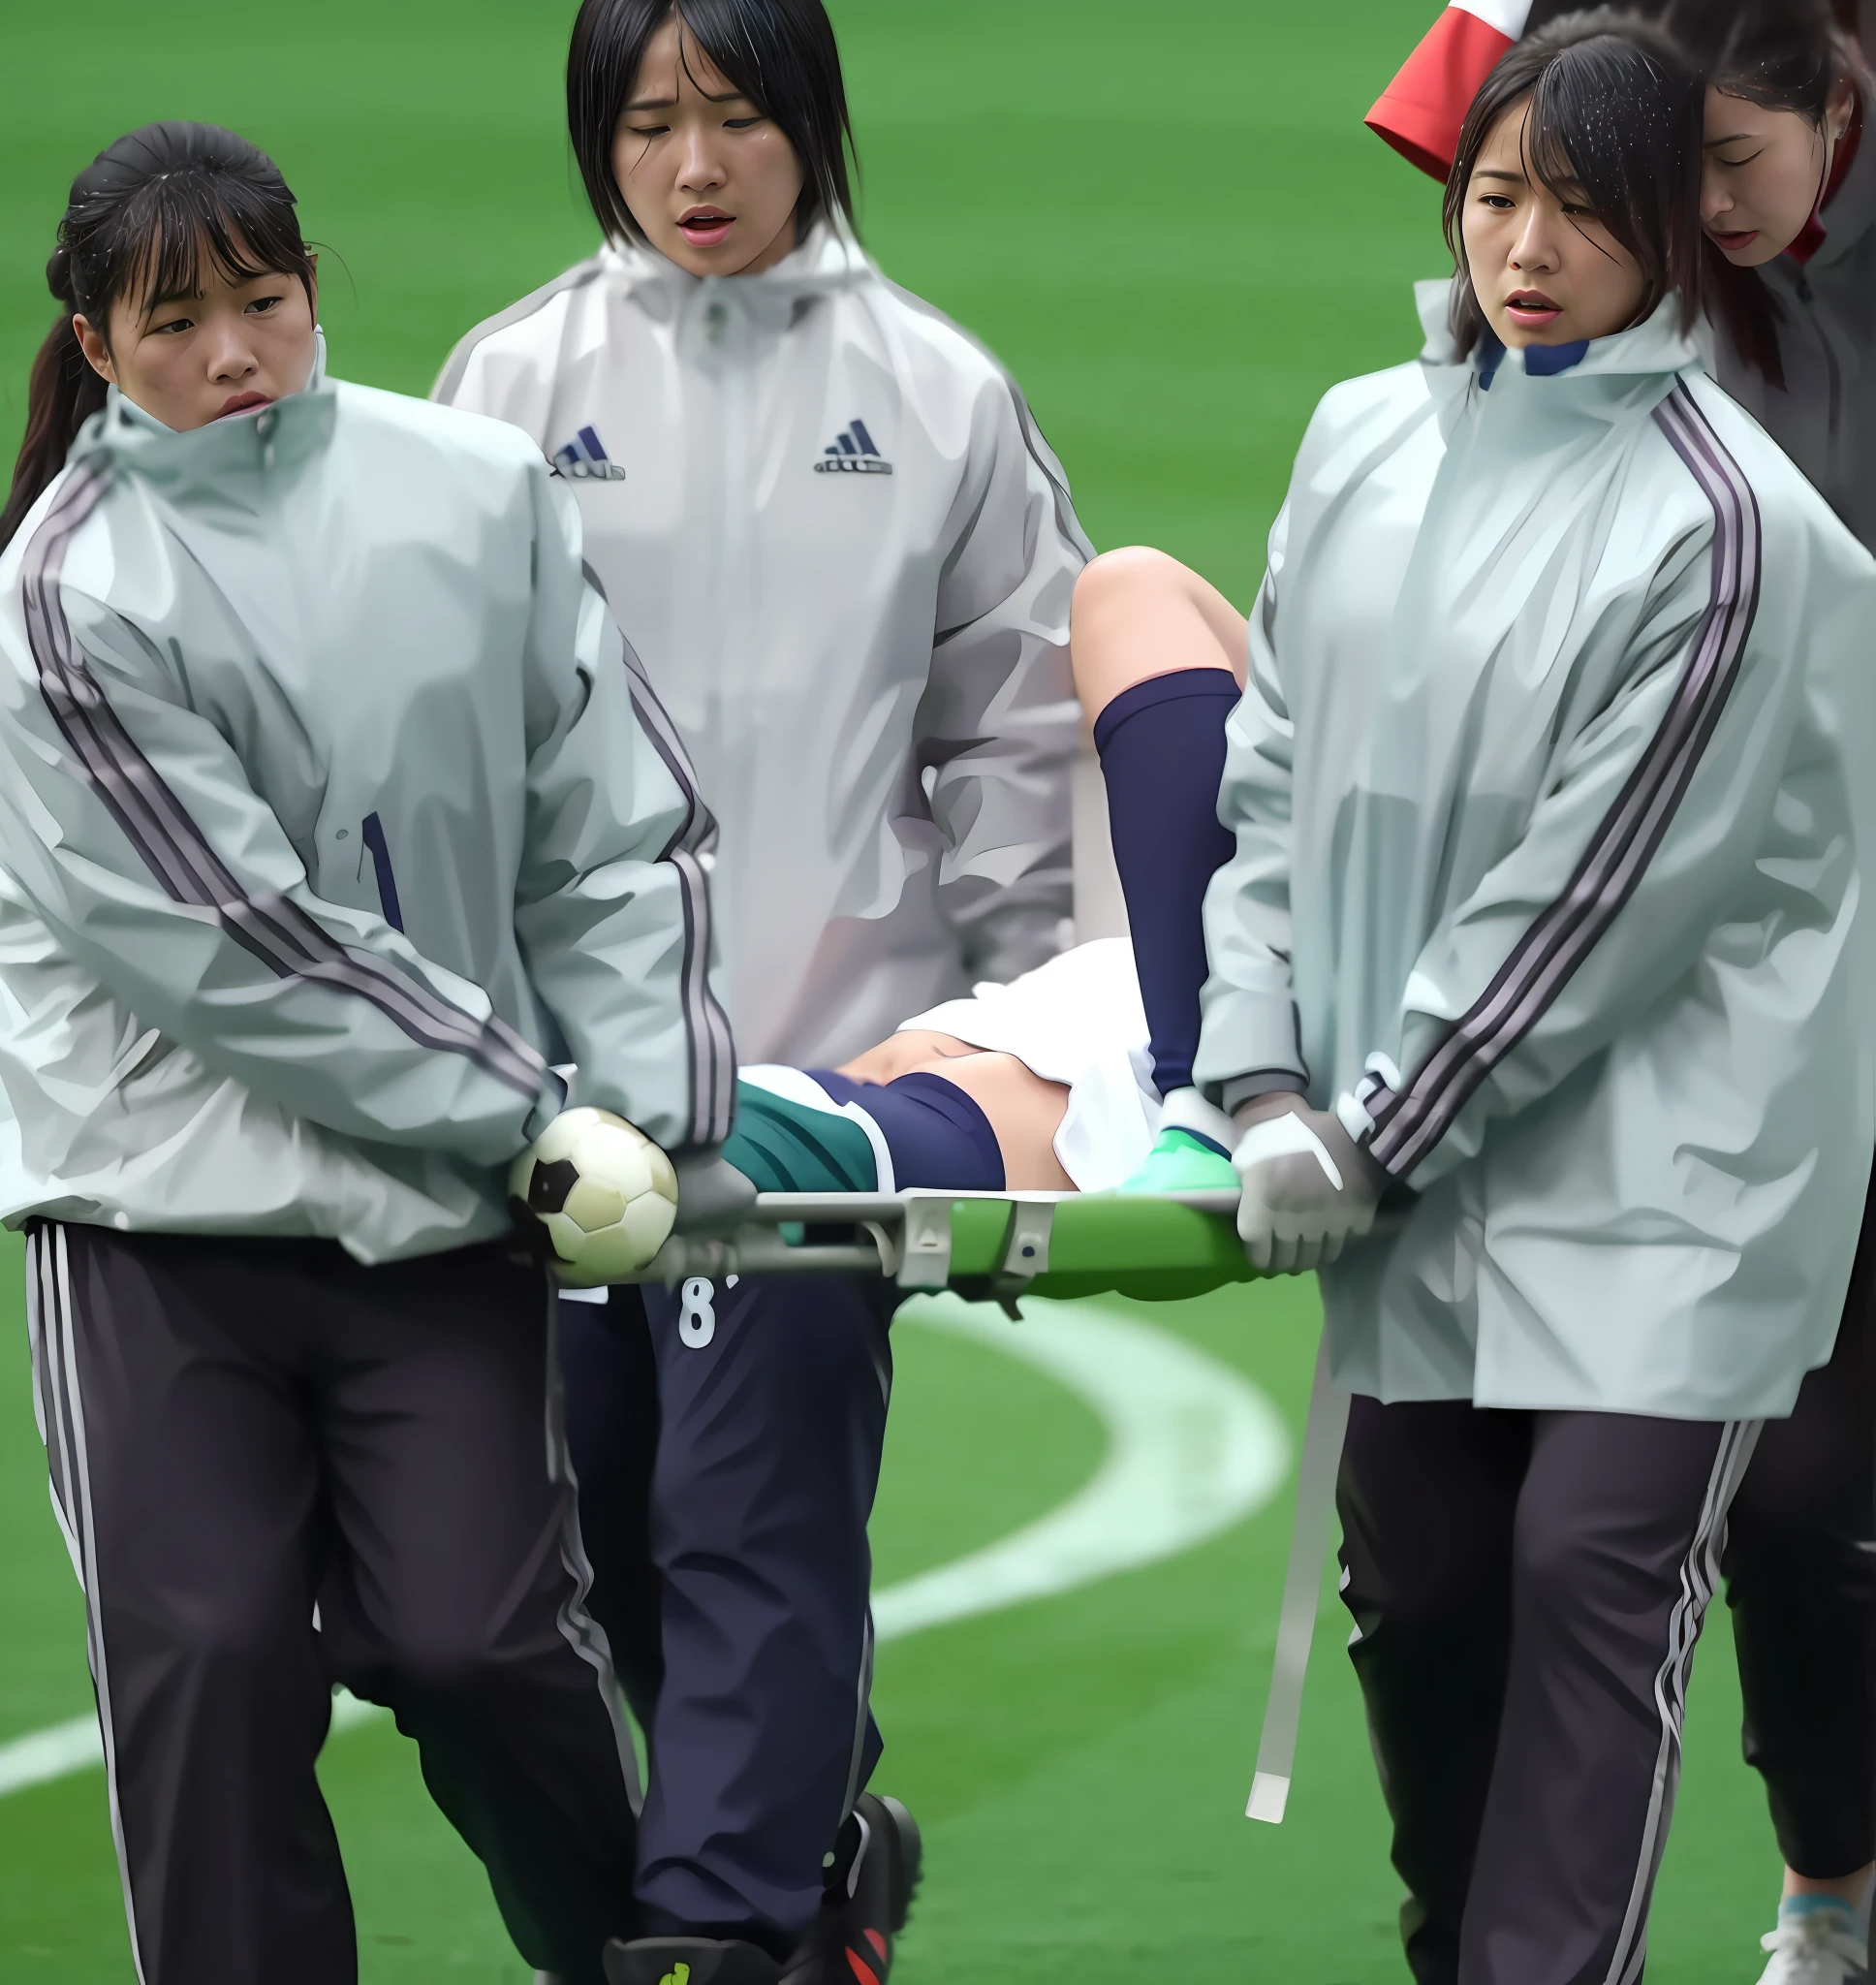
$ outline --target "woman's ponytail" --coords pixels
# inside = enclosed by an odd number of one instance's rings
[[[107,384],[85,359],[73,326],[76,302],[73,293],[70,250],[61,244],[47,264],[47,286],[62,308],[37,354],[30,374],[25,430],[5,507],[0,512],[0,550],[10,542],[29,510],[62,468],[70,449],[83,424],[106,403]]]
[[[0,550],[10,542],[32,506],[59,473],[81,427],[106,402],[107,385],[86,360],[72,326],[76,314],[103,331],[111,304],[128,294],[183,295],[197,291],[204,256],[234,280],[273,272],[293,274],[314,301],[314,267],[297,222],[294,196],[271,160],[249,142],[218,126],[165,121],[140,128],[109,146],[74,182],[46,279],[62,311],[35,360],[30,378],[26,429],[0,524]]]

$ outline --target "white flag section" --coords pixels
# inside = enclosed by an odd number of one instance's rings
[[[1188,1550],[1245,1519],[1273,1498],[1288,1474],[1292,1447],[1285,1424],[1269,1400],[1239,1373],[1171,1333],[1091,1299],[1070,1305],[1031,1300],[1018,1325],[996,1308],[940,1295],[907,1304],[894,1326],[939,1330],[1031,1365],[1084,1401],[1105,1426],[1109,1449],[1089,1483],[1056,1509],[986,1548],[874,1593],[876,1636],[882,1641],[1069,1591]],[[103,1763],[96,1716],[84,1716],[0,1745],[0,1798]],[[340,1690],[334,1696],[331,1730],[335,1735],[385,1714]]]
[[[1444,180],[1456,152],[1458,136],[1470,103],[1495,65],[1524,32],[1532,0],[1457,0],[1444,10],[1365,118],[1368,127],[1423,171]]]
[[[1454,0],[1454,10],[1471,14],[1497,30],[1511,41],[1516,41],[1523,34],[1532,7],[1532,0]]]

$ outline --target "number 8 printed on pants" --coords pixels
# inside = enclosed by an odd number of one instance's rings
[[[714,1289],[711,1280],[702,1277],[691,1277],[682,1286],[678,1330],[681,1340],[687,1348],[700,1349],[707,1347],[713,1339],[716,1321],[713,1303]]]

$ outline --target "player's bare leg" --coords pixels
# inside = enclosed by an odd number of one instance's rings
[[[1227,670],[1241,686],[1247,670],[1247,620],[1210,582],[1163,551],[1145,547],[1128,547],[1101,554],[1084,569],[1077,583],[1072,608],[1071,652],[1077,692],[1090,724],[1122,692],[1150,678],[1187,670]]]
[[[1085,569],[1077,585],[1072,614],[1072,660],[1077,688],[1102,759],[1113,842],[1150,1033],[1155,1078],[1165,1105],[1160,1137],[1144,1167],[1129,1182],[1135,1189],[1171,1190],[1233,1185],[1231,1122],[1194,1086],[1200,993],[1206,973],[1202,910],[1206,886],[1233,847],[1216,815],[1228,716],[1241,693],[1248,667],[1249,630],[1245,617],[1209,583],[1162,551],[1137,547],[1107,553]]]

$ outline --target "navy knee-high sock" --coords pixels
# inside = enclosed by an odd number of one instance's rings
[[[1100,713],[1093,728],[1108,796],[1112,843],[1129,920],[1158,1086],[1163,1095],[1190,1085],[1200,1027],[1200,995],[1207,971],[1202,914],[1203,896],[1212,875],[1234,850],[1234,837],[1218,823],[1217,804],[1225,759],[1224,723],[1242,693],[1230,670],[1198,668],[1151,677],[1123,691]]]

